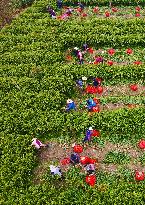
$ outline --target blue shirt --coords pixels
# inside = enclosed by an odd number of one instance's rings
[[[97,104],[92,100],[94,99],[89,99],[88,101],[87,99],[88,108],[89,110],[96,106]]]
[[[67,106],[67,110],[77,109],[76,108],[76,106],[74,102],[70,103],[68,103]]]
[[[79,80],[76,81],[79,86],[82,87],[83,85],[83,81],[79,79]]]
[[[86,135],[84,139],[84,143],[86,141],[90,141],[91,139],[92,134],[92,130],[87,130],[86,133]]]

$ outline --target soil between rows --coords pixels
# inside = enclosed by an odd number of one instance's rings
[[[98,163],[96,165],[96,171],[101,171],[109,173],[114,173],[119,171],[120,165],[111,163],[107,164],[103,163],[103,159],[104,160],[106,155],[111,151],[115,151],[127,154],[131,157],[130,163],[125,165],[121,165],[123,168],[128,169],[132,171],[137,169],[145,172],[145,167],[140,164],[142,163],[138,162],[135,162],[139,157],[143,155],[144,151],[143,151],[138,148],[133,147],[132,145],[124,144],[114,144],[110,142],[106,142],[104,147],[100,148],[97,144],[95,145],[86,145],[84,146],[84,150],[81,156],[87,156],[98,159]],[[68,171],[72,166],[71,164],[67,165],[64,166],[59,163],[62,159],[66,157],[70,157],[70,154],[73,152],[72,145],[62,144],[60,144],[56,142],[50,142],[50,147],[46,148],[44,148],[38,151],[38,161],[39,165],[38,166],[34,171],[34,183],[41,183],[42,178],[45,173],[49,170],[48,166],[50,165],[48,164],[58,164],[64,173]]]

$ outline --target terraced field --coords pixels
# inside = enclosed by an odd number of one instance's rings
[[[107,0],[91,1],[86,1],[84,10],[80,12],[77,5],[67,1],[62,11],[58,10],[54,1],[38,0],[13,20],[11,25],[4,27],[0,32],[0,89],[1,99],[0,104],[1,110],[0,125],[1,145],[0,149],[1,157],[1,181],[2,193],[0,202],[7,205],[30,204],[67,204],[132,204],[144,205],[145,201],[145,181],[135,181],[135,170],[145,172],[145,152],[139,148],[138,143],[145,135],[145,31],[145,25],[144,18],[145,14],[144,1],[138,1],[138,4],[131,0],[129,6],[127,1],[112,1],[112,5]],[[84,150],[82,154],[96,159],[96,182],[94,188],[85,183],[85,173],[82,166],[63,165],[59,162],[65,157],[69,157],[72,152],[74,143],[82,145]],[[100,93],[87,93],[86,88],[89,83],[83,84],[83,89],[76,86],[76,80],[89,76],[103,78],[101,85],[104,90]],[[86,131],[90,126],[100,131],[100,135],[87,143],[82,143]],[[66,179],[61,179],[51,176],[49,168],[50,164],[60,165]],[[99,112],[89,112],[85,106],[88,98],[95,98],[99,99]],[[50,146],[37,151],[31,145],[31,141],[34,136],[45,142],[49,142]],[[81,65],[73,52],[74,47],[78,47],[83,53],[83,46],[86,42],[90,50],[84,53],[84,60]],[[69,112],[65,111],[67,99],[73,99],[76,105],[76,109]],[[45,9],[48,4],[55,8],[57,19],[52,19]],[[66,19],[59,18],[66,9],[66,5],[74,9],[71,16]],[[137,85],[137,90],[133,91],[130,85]],[[104,58],[100,63],[95,60],[99,57]],[[106,10],[111,14],[106,16]],[[99,10],[94,11],[97,6]],[[118,9],[113,11],[112,7]]]

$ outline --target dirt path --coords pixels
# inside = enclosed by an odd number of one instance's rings
[[[130,88],[130,87],[129,83],[128,85],[122,85],[108,86],[102,85],[103,89],[103,92],[100,94],[92,94],[92,96],[100,98],[101,97],[114,97],[131,96],[145,96],[145,85],[137,84],[136,84],[138,88],[136,91],[132,91]],[[76,91],[78,92],[79,96],[83,97],[83,96],[87,95],[87,93],[83,91],[76,87]]]
[[[126,86],[128,85],[111,86],[105,86],[104,88],[104,92],[103,90],[102,96],[116,96],[114,97],[123,96],[121,95],[125,96],[127,95],[132,96],[136,96],[138,95],[145,96],[145,86],[141,85],[138,84],[137,87],[138,85],[138,90],[136,91],[132,91],[129,86],[130,85]]]
[[[99,171],[109,172],[110,173],[117,172],[120,165],[111,163],[107,164],[103,163],[103,161],[105,157],[109,152],[114,151],[128,154],[131,158],[130,163],[126,165],[122,165],[122,167],[127,168],[131,170],[135,170],[137,169],[141,171],[145,171],[145,167],[142,166],[139,162],[135,162],[139,157],[143,155],[144,151],[143,151],[138,148],[134,148],[133,146],[124,144],[114,144],[110,142],[106,142],[103,148],[101,148],[97,145],[92,145],[90,146],[86,145],[84,146],[84,150],[81,156],[87,156],[98,159],[98,164],[97,162],[96,169]],[[48,166],[50,165],[48,164],[59,164],[60,167],[63,172],[67,172],[67,170],[73,165],[69,165],[63,166],[59,163],[61,159],[66,158],[64,157],[69,157],[72,152],[72,145],[60,144],[56,142],[51,142],[51,147],[42,149],[38,153],[38,158],[39,166],[34,170],[34,174],[35,178],[34,179],[34,183],[40,183],[42,179],[41,179],[44,174],[49,170]]]
[[[8,7],[6,8],[1,11],[2,13],[0,17],[0,30],[6,25],[8,24],[9,25],[12,23],[13,19],[18,18],[21,13],[25,12],[25,10],[30,6],[25,6],[24,8],[20,8],[13,10],[15,9],[13,9],[9,11],[9,10],[8,6],[10,5],[5,5]]]
[[[92,98],[96,97],[98,99],[104,99],[108,97],[119,97],[117,98],[128,96],[141,96],[139,97],[145,96],[145,86],[141,85],[138,84],[138,90],[136,91],[132,91],[129,86],[129,85],[110,86],[103,86],[103,93],[99,94],[92,94]],[[104,104],[100,104],[100,111],[109,110],[114,110],[124,108],[128,108],[128,109],[140,107],[144,107],[145,105],[145,104],[142,103],[142,104],[135,103],[119,102],[123,100],[119,99],[120,101],[114,103],[110,102]],[[77,97],[74,99],[73,99],[76,105],[78,111],[79,110],[81,112],[84,110],[88,109],[84,107],[82,108],[80,108],[81,102],[85,102],[88,98],[89,100],[88,94],[85,92],[76,87]]]

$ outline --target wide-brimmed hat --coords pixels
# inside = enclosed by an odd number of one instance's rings
[[[91,127],[89,127],[89,130],[93,130],[93,128]]]
[[[74,102],[70,99],[68,99],[67,102],[67,104],[70,103]]]
[[[82,79],[83,81],[87,81],[87,77],[83,76]]]

